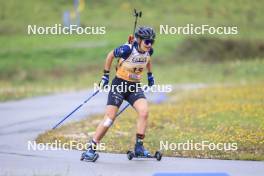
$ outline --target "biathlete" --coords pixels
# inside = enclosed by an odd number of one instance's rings
[[[124,99],[132,105],[138,114],[136,137],[135,149],[134,150],[135,155],[142,156],[146,156],[146,157],[150,155],[149,151],[144,148],[143,143],[147,126],[148,112],[148,104],[142,88],[138,88],[142,75],[144,69],[147,68],[148,86],[154,86],[154,79],[152,71],[151,57],[153,53],[153,46],[155,39],[155,31],[150,27],[138,27],[135,33],[135,40],[130,44],[125,44],[109,52],[109,54],[107,55],[104,67],[104,75],[103,75],[99,85],[101,87],[108,85],[109,81],[109,75],[111,66],[114,58],[119,58],[118,63],[116,75],[112,82],[110,91],[108,95],[108,99],[105,113],[104,118],[97,128],[92,140],[89,142],[89,146],[86,152],[83,153],[81,158],[90,161],[95,161],[99,156],[96,152],[96,146],[102,139],[111,125],[112,125],[116,117],[119,108]],[[117,87],[121,84],[130,87],[120,92]]]

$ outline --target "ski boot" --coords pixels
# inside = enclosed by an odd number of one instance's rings
[[[150,152],[144,148],[143,143],[141,140],[139,143],[138,141],[135,145],[135,147],[134,152],[135,156],[148,157],[150,156]]]
[[[92,141],[89,146],[87,150],[88,151],[83,152],[80,159],[82,161],[87,161],[94,162],[98,159],[99,155],[100,154],[96,153],[96,143],[93,141]]]
[[[134,152],[130,151],[127,152],[127,156],[129,160],[132,160],[134,158],[156,158],[158,162],[159,161],[162,159],[162,153],[160,151],[156,151],[155,155],[151,155],[149,151],[145,149],[143,145],[143,141],[137,141],[135,145],[135,147]]]

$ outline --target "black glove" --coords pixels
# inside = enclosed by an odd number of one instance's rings
[[[104,70],[104,75],[103,75],[99,84],[99,87],[102,88],[104,88],[107,84],[108,86],[109,80],[109,74],[110,72],[106,70]]]
[[[148,86],[150,87],[154,85],[155,83],[154,77],[152,73],[150,72],[147,73],[148,77]]]

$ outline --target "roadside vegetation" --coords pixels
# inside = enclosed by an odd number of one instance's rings
[[[166,83],[199,82],[236,82],[258,80],[263,72],[263,42],[260,42],[263,37],[263,23],[262,12],[263,2],[255,0],[251,1],[221,2],[216,1],[212,2],[204,0],[193,2],[167,0],[165,4],[157,0],[151,1],[121,1],[115,0],[110,2],[106,1],[86,1],[85,9],[81,14],[81,20],[82,26],[106,26],[106,35],[74,35],[70,36],[62,35],[27,35],[27,25],[51,26],[57,23],[62,23],[62,15],[65,10],[73,10],[72,1],[46,1],[36,0],[20,1],[11,0],[0,2],[0,17],[1,21],[0,32],[0,85],[0,101],[23,98],[57,92],[89,88],[95,82],[100,78],[103,63],[107,53],[114,48],[126,42],[128,36],[132,30],[134,18],[131,14],[134,7],[143,11],[143,17],[139,21],[139,25],[149,25],[154,26],[158,34],[160,24],[172,26],[183,26],[189,23],[196,25],[206,24],[214,26],[237,26],[240,34],[232,36],[202,36],[164,35],[157,35],[153,59],[155,66],[154,72],[157,80]]]
[[[145,141],[145,146],[153,152],[161,147],[161,140],[165,145],[168,140],[168,144],[175,143],[200,143],[204,141],[215,144],[222,143],[226,146],[226,150],[210,150],[205,147],[205,150],[184,150],[180,148],[175,149],[173,146],[166,151],[164,145],[162,148],[165,156],[201,158],[227,159],[244,160],[264,160],[264,82],[250,85],[235,85],[217,86],[193,90],[178,91],[171,94],[169,101],[165,104],[151,105],[150,108],[149,127]],[[132,107],[122,114],[109,131],[105,138],[101,142],[105,143],[107,150],[102,152],[126,153],[126,151],[134,148],[136,123],[137,116]],[[69,144],[71,140],[80,142],[84,144],[91,138],[97,126],[102,119],[102,115],[97,115],[84,120],[66,125],[58,129],[46,132],[37,138],[37,142],[42,143],[59,140]],[[233,142],[236,147],[231,147]]]

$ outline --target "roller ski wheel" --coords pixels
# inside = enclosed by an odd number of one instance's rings
[[[131,151],[129,151],[128,150],[127,155],[128,160],[132,160],[134,158],[156,158],[157,161],[161,161],[162,157],[162,153],[160,151],[156,151],[155,154],[156,155],[146,155],[148,156],[140,155],[135,155],[135,153]]]
[[[99,157],[99,154],[97,153],[96,152],[93,156],[89,157],[85,154],[87,153],[86,152],[82,153],[80,160],[83,161],[91,162],[95,162]]]
[[[156,161],[160,161],[162,158],[162,153],[160,151],[156,151],[154,156],[156,156],[154,157],[158,160]]]
[[[127,158],[130,160],[132,160],[134,156],[134,153],[132,151],[128,151],[127,154]]]

